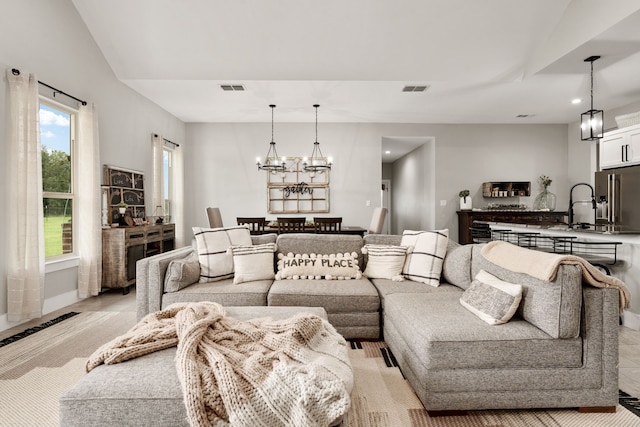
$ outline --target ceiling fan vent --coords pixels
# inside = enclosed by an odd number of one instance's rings
[[[245,87],[242,85],[222,84],[220,86],[223,91],[245,91]]]
[[[403,87],[402,92],[423,92],[427,90],[430,86],[426,85],[423,85],[413,86],[408,85]]]

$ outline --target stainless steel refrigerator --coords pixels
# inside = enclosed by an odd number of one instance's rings
[[[612,224],[611,232],[640,232],[640,165],[622,168],[608,169],[595,173],[595,189],[596,199],[601,209],[598,210],[598,224]]]

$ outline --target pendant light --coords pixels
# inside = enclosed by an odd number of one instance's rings
[[[265,159],[265,163],[261,163],[261,160],[258,156],[256,164],[259,170],[263,170],[273,172],[271,173],[284,172],[286,169],[286,159],[284,156],[281,160],[279,157],[276,148],[276,144],[274,140],[274,110],[276,105],[272,104],[268,106],[271,108],[272,117],[271,120],[272,136],[268,152]]]
[[[603,135],[604,114],[603,110],[596,110],[593,106],[593,62],[600,58],[600,56],[590,56],[583,61],[590,62],[591,66],[590,95],[591,101],[590,110],[581,114],[581,140],[586,141],[592,141],[601,139]]]
[[[303,163],[304,171],[309,172],[322,174],[326,170],[330,170],[332,166],[332,158],[325,158],[322,153],[320,147],[318,140],[318,103],[313,105],[316,111],[316,117],[315,126],[316,136],[312,153],[310,159],[306,158],[303,159]]]

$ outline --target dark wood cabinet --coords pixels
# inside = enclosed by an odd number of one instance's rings
[[[466,244],[473,243],[472,230],[474,221],[483,222],[494,222],[520,224],[537,225],[546,226],[566,223],[567,212],[563,212],[555,211],[551,212],[535,211],[509,211],[487,210],[477,211],[469,210],[467,211],[458,211],[459,236],[458,240],[460,244]]]

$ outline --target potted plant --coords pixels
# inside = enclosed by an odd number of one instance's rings
[[[126,210],[128,206],[128,204],[124,202],[121,202],[117,204],[118,209],[120,214],[125,214]]]
[[[471,210],[472,208],[472,199],[470,195],[470,191],[467,189],[459,191],[460,203],[460,210]]]

